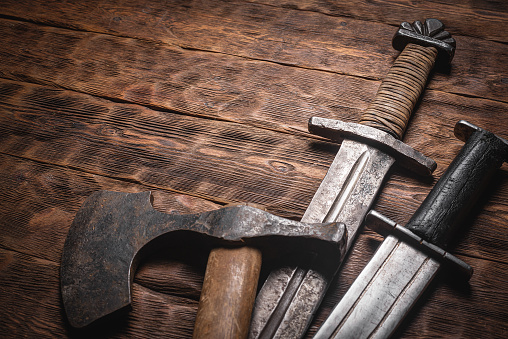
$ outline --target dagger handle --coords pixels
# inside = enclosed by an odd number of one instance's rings
[[[508,160],[508,142],[494,134],[477,127],[464,121],[460,121],[455,128],[455,136],[467,140],[460,152],[412,217],[406,226],[410,230],[419,236],[435,245],[443,247],[450,241],[454,232],[463,220],[462,218],[470,209],[476,201],[482,190],[495,171],[504,162]],[[464,137],[464,131],[469,131]]]
[[[409,121],[411,114],[423,91],[430,73],[434,65],[437,58],[438,52],[435,47],[426,47],[409,43],[397,58],[379,88],[374,100],[364,112],[361,118],[360,123],[368,126],[377,128],[386,132],[401,140]]]
[[[259,249],[245,246],[238,248],[215,248],[210,252],[194,328],[193,338],[210,338],[214,339],[233,338],[247,338],[261,265],[261,253]]]

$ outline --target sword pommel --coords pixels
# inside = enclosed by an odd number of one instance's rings
[[[363,114],[360,123],[385,131],[398,139],[402,139],[411,115],[424,89],[429,75],[435,64],[449,64],[453,58],[456,42],[444,29],[444,25],[438,19],[428,19],[422,24],[419,20],[411,24],[403,22],[392,40],[392,44],[395,49],[402,51],[383,80],[374,100]]]
[[[451,36],[449,32],[445,31],[443,23],[439,20],[430,18],[425,20],[425,22],[416,21],[412,24],[405,22],[401,23],[399,29],[395,34],[392,40],[392,47],[402,52],[407,44],[411,43],[427,47],[433,47],[437,49],[438,52],[437,63],[449,64],[453,59],[456,47],[456,41]]]
[[[490,178],[501,165],[508,160],[508,142],[494,134],[465,121],[459,121],[455,128],[455,134],[459,139],[467,140],[460,152],[408,223],[406,227],[424,239],[440,247],[445,246],[451,239],[454,232],[463,220],[463,216],[468,212],[482,192]]]

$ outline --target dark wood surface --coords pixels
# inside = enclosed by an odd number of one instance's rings
[[[435,17],[442,20],[457,41],[456,55],[450,68],[434,73],[403,140],[438,162],[438,168],[431,179],[416,176],[400,168],[393,169],[374,208],[404,225],[463,145],[453,137],[453,125],[463,118],[508,139],[508,7],[505,1],[298,1],[294,0],[216,1],[0,1],[0,329],[1,337],[158,337],[186,338],[191,336],[208,252],[191,244],[174,243],[148,258],[135,274],[133,309],[128,315],[88,332],[73,330],[67,325],[59,291],[59,263],[65,237],[76,211],[87,196],[100,189],[124,191],[154,191],[156,209],[167,212],[186,213],[210,210],[228,203],[245,202],[261,204],[274,214],[299,220],[340,146],[308,134],[307,121],[312,115],[357,122],[398,53],[391,48],[391,38],[400,22]],[[422,337],[507,338],[508,326],[508,166],[504,164],[450,249],[452,253],[471,264],[476,271],[468,285],[445,273],[433,283],[396,335],[403,338]],[[308,336],[313,334],[380,244],[381,238],[365,229],[313,321]]]

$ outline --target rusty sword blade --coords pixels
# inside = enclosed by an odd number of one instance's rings
[[[384,241],[370,261],[318,331],[315,338],[385,338],[391,335],[435,276],[441,266],[446,265],[456,270],[468,279],[473,272],[469,266],[442,249],[456,231],[493,173],[503,162],[508,160],[508,145],[507,141],[464,121],[460,121],[456,126],[455,135],[463,140],[468,140],[458,155],[405,227],[400,226],[374,211],[369,212],[366,224],[372,224],[372,228],[381,233],[392,233]]]
[[[380,188],[387,173],[396,160],[420,173],[429,173],[436,167],[434,162],[388,134],[370,127],[321,118],[311,118],[308,127],[316,133],[324,135],[335,131],[344,136],[356,138],[363,141],[344,140],[336,157],[303,217],[302,222],[327,222],[340,219],[346,226],[348,235],[346,251],[352,246],[356,235]],[[338,268],[342,258],[326,258],[317,264],[315,260],[321,259],[310,254],[306,264],[293,267],[282,267],[271,272],[259,294],[253,316],[251,327],[251,337],[299,337],[306,329],[314,311],[311,305],[318,305],[327,288],[328,283],[332,278]]]
[[[351,246],[355,236],[364,216],[369,209],[378,191],[384,177],[394,162],[394,158],[370,146],[351,140],[346,140],[342,145],[323,182],[315,196],[302,220],[344,220],[348,233],[346,252]],[[267,323],[259,337],[272,337],[277,329],[287,329],[278,334],[282,337],[294,337],[301,329],[290,326],[293,319],[303,315],[305,309],[301,307],[310,304],[318,304],[327,287],[327,283],[335,272],[334,263],[339,262],[341,258],[333,258],[329,261],[332,267],[328,270],[316,269],[314,261],[315,257],[311,256],[307,261],[307,265],[294,267],[282,267],[271,272],[258,296],[258,300],[271,300],[278,303],[269,319],[263,319],[260,314],[261,308],[255,308],[251,328],[251,334]],[[366,182],[370,183],[368,185],[360,184]]]
[[[403,50],[383,81],[373,102],[363,114],[359,125],[326,119],[312,118],[309,123],[309,131],[343,143],[337,155],[304,215],[302,221],[334,220],[346,224],[348,235],[347,250],[351,247],[364,218],[374,201],[391,166],[396,162],[421,174],[431,174],[437,164],[400,141],[414,107],[425,86],[427,78],[435,62],[451,62],[455,48],[455,42],[439,20],[429,19],[422,23],[418,21],[412,24],[403,22],[391,42],[395,49]],[[290,258],[269,274],[258,295],[253,313],[249,337],[254,338],[298,338],[304,335],[333,277],[342,263],[342,258],[324,258],[306,252],[301,258]]]

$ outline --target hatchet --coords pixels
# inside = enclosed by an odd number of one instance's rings
[[[402,51],[381,84],[374,100],[363,114],[359,124],[313,117],[309,122],[309,131],[336,141],[343,140],[340,149],[302,218],[302,222],[323,222],[340,221],[346,225],[348,233],[346,251],[351,247],[364,218],[374,201],[390,168],[395,162],[419,174],[429,175],[437,167],[435,163],[399,140],[403,135],[412,112],[426,84],[427,79],[435,63],[447,64],[452,60],[456,43],[438,19],[428,19],[423,23],[417,21],[412,24],[405,22],[401,24],[392,41],[393,48]],[[315,262],[306,266],[282,264],[271,272],[261,289],[256,300],[250,332],[251,338],[298,338],[303,336],[329,285],[341,263],[325,257],[316,257],[311,252],[308,256]],[[327,265],[326,269],[316,269],[317,265]]]
[[[106,191],[98,191],[86,199],[73,220],[65,242],[62,257],[60,277],[63,303],[69,323],[74,327],[85,327],[104,317],[128,309],[131,303],[131,286],[136,268],[141,258],[152,249],[174,235],[191,235],[196,236],[216,247],[210,252],[194,332],[194,338],[241,338],[247,336],[260,268],[262,252],[267,249],[273,252],[284,253],[310,247],[317,253],[339,259],[344,255],[344,247],[347,236],[345,226],[339,223],[312,225],[281,218],[250,206],[230,206],[205,213],[184,215],[166,214],[155,210],[151,205],[151,192],[135,193],[126,193]]]

